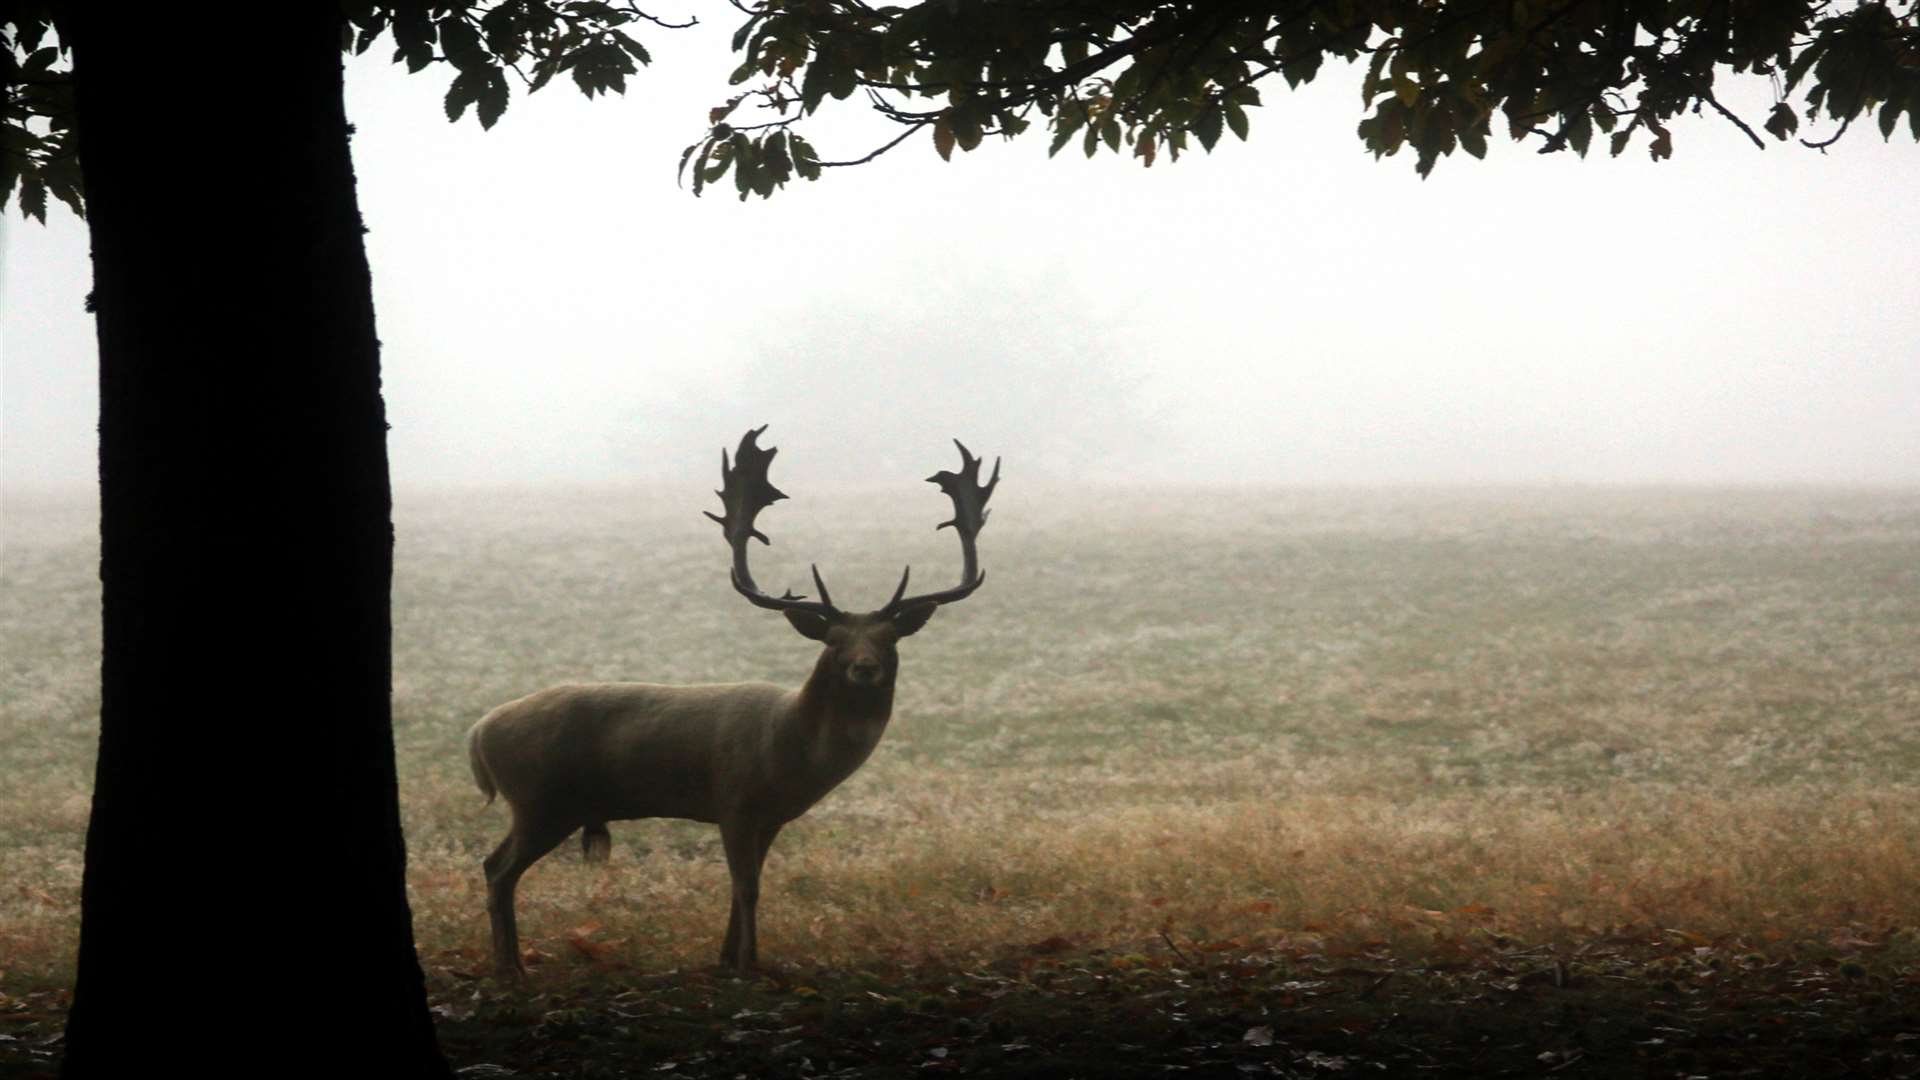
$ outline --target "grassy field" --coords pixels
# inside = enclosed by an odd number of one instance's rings
[[[761,920],[763,959],[803,971],[965,971],[1035,954],[1164,964],[1216,954],[1445,956],[1487,939],[1555,949],[1646,934],[1757,951],[1909,957],[1919,951],[1920,779],[1920,492],[1640,490],[1136,491],[1093,495],[1027,490],[1008,482],[980,542],[988,583],[905,644],[894,725],[867,767],[782,835],[769,860]],[[461,739],[488,707],[554,681],[799,681],[815,647],[729,590],[724,542],[686,493],[583,491],[403,496],[397,514],[395,717],[418,944],[437,994],[452,994],[484,966],[487,933],[477,864],[506,826],[472,786]],[[0,995],[59,988],[69,977],[97,705],[98,549],[83,507],[21,496],[5,506],[0,742]],[[588,867],[570,844],[531,871],[520,890],[522,933],[548,986],[614,966],[639,978],[711,965],[726,921],[726,878],[715,829],[684,822],[616,823],[612,864]],[[929,584],[958,573],[952,534],[931,531],[945,505],[930,488],[784,502],[761,520],[775,546],[755,549],[756,574],[768,588],[800,584],[816,559],[843,604],[879,604],[905,561]]]

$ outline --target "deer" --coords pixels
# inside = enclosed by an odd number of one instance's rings
[[[732,553],[731,584],[752,606],[780,612],[797,633],[824,646],[804,684],[793,689],[762,682],[686,685],[627,682],[558,685],[493,708],[469,730],[467,742],[474,780],[490,806],[497,794],[510,810],[511,829],[483,863],[494,970],[502,979],[525,979],[513,906],[516,887],[527,869],[579,829],[584,858],[600,862],[610,855],[609,821],[675,817],[718,825],[731,884],[730,913],[719,966],[746,973],[758,967],[756,918],[763,864],[778,833],[858,770],[873,752],[890,722],[898,664],[897,642],[921,630],[939,607],[964,600],[984,583],[975,544],[1001,471],[998,457],[987,483],[978,482],[982,461],[958,441],[962,467],[927,478],[952,500],[953,517],[935,528],[953,527],[962,547],[962,581],[953,588],[908,597],[909,565],[885,606],[867,613],[846,612],[834,605],[816,563],[810,567],[818,599],[786,590],[774,597],[756,585],[748,563],[748,540],[772,543],[754,524],[758,513],[785,497],[767,478],[777,448],[757,446],[765,424],[744,434],[731,461],[722,448],[722,514],[704,513],[719,524]]]

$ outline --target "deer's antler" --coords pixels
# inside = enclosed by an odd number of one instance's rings
[[[723,488],[715,493],[722,499],[724,516],[707,511],[704,515],[720,524],[733,554],[732,583],[736,590],[757,606],[774,610],[798,610],[831,617],[840,613],[832,604],[816,566],[811,573],[821,598],[815,602],[787,591],[779,598],[764,593],[754,582],[748,565],[747,546],[750,538],[770,546],[769,538],[754,527],[755,516],[774,502],[788,497],[769,482],[768,468],[778,448],[758,448],[756,441],[767,425],[745,432],[730,463],[724,447],[722,451]]]
[[[927,479],[934,483],[953,501],[954,517],[935,528],[954,527],[961,540],[963,557],[962,583],[952,589],[909,597],[904,594],[910,575],[910,567],[905,571],[893,597],[880,612],[889,615],[920,604],[946,604],[965,598],[984,582],[984,573],[978,566],[976,539],[989,514],[986,504],[999,480],[1000,459],[996,458],[994,470],[986,484],[979,484],[979,473],[983,459],[972,455],[957,438],[954,443],[961,453],[962,467],[958,473],[942,470]]]

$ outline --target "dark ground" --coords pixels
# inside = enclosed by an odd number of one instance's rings
[[[1338,952],[1251,952],[1232,943],[1165,942],[1148,954],[1087,953],[1058,938],[974,967],[924,965],[883,972],[788,968],[751,980],[711,970],[641,974],[604,955],[551,958],[536,967],[527,991],[508,990],[471,972],[436,971],[434,1001],[442,1045],[461,1076],[842,1077],[951,1076],[1046,1077],[1920,1076],[1920,950],[1910,932],[1844,934],[1816,945],[1708,940],[1643,929],[1579,943],[1531,948],[1494,936],[1434,943],[1414,959],[1379,945]],[[5,999],[0,1017],[0,1077],[52,1077],[57,1066],[65,992],[53,990]],[[183,1040],[218,1025],[183,1014]]]

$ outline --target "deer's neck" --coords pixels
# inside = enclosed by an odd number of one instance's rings
[[[865,763],[882,736],[891,713],[892,686],[864,687],[847,684],[833,666],[820,661],[800,691],[774,719],[770,748],[777,778],[769,792],[767,812],[788,820],[801,814]]]
[[[804,726],[819,733],[860,737],[870,732],[875,742],[889,720],[893,701],[893,672],[889,671],[885,684],[877,687],[857,685],[847,681],[842,665],[832,662],[829,654],[823,653],[800,692],[797,716]]]
[[[862,764],[880,741],[891,715],[893,691],[891,670],[884,685],[876,687],[856,685],[846,681],[843,667],[824,652],[799,693],[791,738],[806,747],[803,755],[828,785],[836,784]]]

